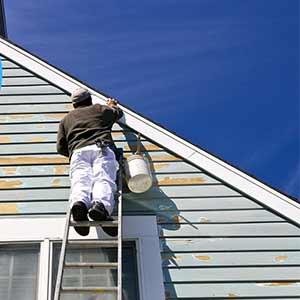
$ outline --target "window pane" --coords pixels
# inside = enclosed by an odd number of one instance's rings
[[[82,287],[117,286],[117,270],[112,270],[97,268],[93,269],[66,269],[64,273],[63,282],[63,286],[74,287]],[[136,259],[136,250],[134,242],[123,242],[123,272],[122,276],[123,286],[123,300],[138,300],[139,298]],[[91,248],[76,249],[75,248],[67,249],[66,256],[66,262],[113,262],[117,262],[117,248]],[[101,300],[115,300],[116,296],[113,293],[109,295],[77,294],[64,294],[61,298],[61,300]],[[60,245],[54,245],[53,258],[53,264],[52,295],[54,295],[55,286],[60,250]]]
[[[36,300],[38,267],[39,253],[39,245],[0,245],[0,300],[13,300],[17,299],[28,300]]]

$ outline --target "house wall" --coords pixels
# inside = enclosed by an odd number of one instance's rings
[[[124,215],[156,215],[160,240],[166,299],[223,299],[227,298],[258,299],[298,299],[300,294],[300,229],[241,193],[153,142],[143,137],[143,150],[151,163],[154,179],[154,185],[148,192],[141,194],[133,194],[125,190],[124,199]],[[71,107],[69,97],[65,92],[28,71],[9,60],[3,59],[3,86],[0,92],[0,217],[24,217],[30,215],[44,216],[64,214],[67,206],[69,193],[68,160],[56,153],[56,133],[59,121]],[[123,147],[125,157],[136,151],[136,133],[127,127],[116,125],[113,129],[113,137],[118,147]]]

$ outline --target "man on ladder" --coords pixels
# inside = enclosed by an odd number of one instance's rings
[[[121,118],[123,114],[122,110],[117,106],[117,101],[110,98],[107,101],[107,105],[92,104],[91,94],[85,89],[79,88],[72,93],[71,97],[74,109],[67,114],[60,122],[57,138],[57,152],[70,158],[70,169],[71,191],[70,199],[71,203],[71,211],[74,221],[89,221],[88,216],[95,221],[102,221],[111,220],[110,216],[113,210],[115,201],[113,196],[116,189],[115,179],[118,168],[118,163],[116,159],[117,151],[112,139],[111,132],[113,124]],[[89,235],[89,226],[75,226],[76,232],[83,236]],[[114,236],[118,234],[115,227],[103,227],[104,232]]]

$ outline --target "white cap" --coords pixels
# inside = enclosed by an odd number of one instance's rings
[[[81,88],[77,88],[79,89],[74,90],[72,93],[71,97],[72,103],[78,103],[83,101],[91,96],[91,95],[88,90]]]

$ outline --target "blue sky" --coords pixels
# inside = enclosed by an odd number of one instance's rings
[[[77,0],[29,0],[25,1],[7,0],[5,4],[9,38],[35,54],[104,92],[116,98],[127,106],[163,125],[183,137],[276,188],[295,197],[299,197],[300,168],[299,155],[299,0],[163,0],[90,0],[85,2]]]

